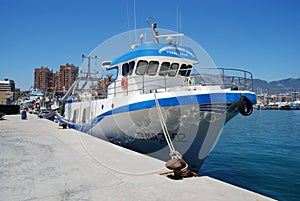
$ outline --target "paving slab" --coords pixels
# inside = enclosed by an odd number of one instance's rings
[[[62,129],[54,122],[44,119],[40,119],[34,115],[29,115],[27,120],[21,120],[20,115],[7,115],[0,122],[0,200],[10,201],[29,200],[95,200],[122,200],[126,201],[133,200],[177,200],[256,200],[273,200],[264,196],[226,183],[206,176],[189,178],[181,180],[173,180],[161,175],[166,170],[164,166],[165,162],[123,148],[71,129]]]

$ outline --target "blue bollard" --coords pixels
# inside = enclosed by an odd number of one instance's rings
[[[27,119],[27,115],[26,110],[23,110],[21,113],[21,118],[22,120],[26,120]]]

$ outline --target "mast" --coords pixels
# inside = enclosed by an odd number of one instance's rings
[[[88,60],[88,71],[86,72],[82,72],[85,73],[88,75],[85,77],[91,77],[91,65],[90,60],[93,59],[97,59],[97,56],[91,57],[93,56],[85,56],[83,53],[82,58],[82,64],[85,58],[89,59]]]
[[[155,29],[157,28],[157,24],[156,23],[152,17],[148,17],[146,20],[151,26],[153,36],[154,40],[155,43],[159,43],[159,41],[157,37],[159,35],[157,31]]]
[[[173,43],[173,38],[178,37],[183,37],[184,35],[185,34],[178,33],[174,34],[160,35],[159,35],[158,31],[154,30],[157,28],[157,24],[156,23],[152,17],[148,17],[146,20],[151,26],[153,36],[154,40],[154,43],[159,43],[159,38],[165,38],[168,44],[177,45],[179,44],[177,43]]]

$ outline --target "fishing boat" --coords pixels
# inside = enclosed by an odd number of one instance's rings
[[[177,157],[183,159],[187,164],[190,170],[198,172],[205,159],[217,142],[224,126],[229,120],[240,113],[245,116],[251,115],[253,109],[252,105],[256,103],[256,96],[253,90],[252,74],[246,70],[227,68],[205,67],[200,65],[203,59],[198,56],[192,48],[182,43],[184,35],[179,33],[158,34],[156,22],[151,22],[150,32],[153,40],[149,42],[145,41],[145,34],[141,34],[141,42],[133,45],[125,52],[113,58],[101,59],[101,73],[91,71],[91,64],[93,59],[99,60],[103,52],[97,55],[91,54],[85,58],[87,69],[80,75],[66,94],[62,99],[63,105],[61,113],[57,113],[58,120],[61,124],[115,144],[164,161]],[[119,47],[114,47],[117,52]]]

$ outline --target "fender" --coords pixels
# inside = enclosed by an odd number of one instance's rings
[[[252,114],[253,110],[253,107],[251,102],[247,97],[243,96],[242,95],[239,101],[240,103],[238,107],[239,112],[244,116],[248,116]]]

